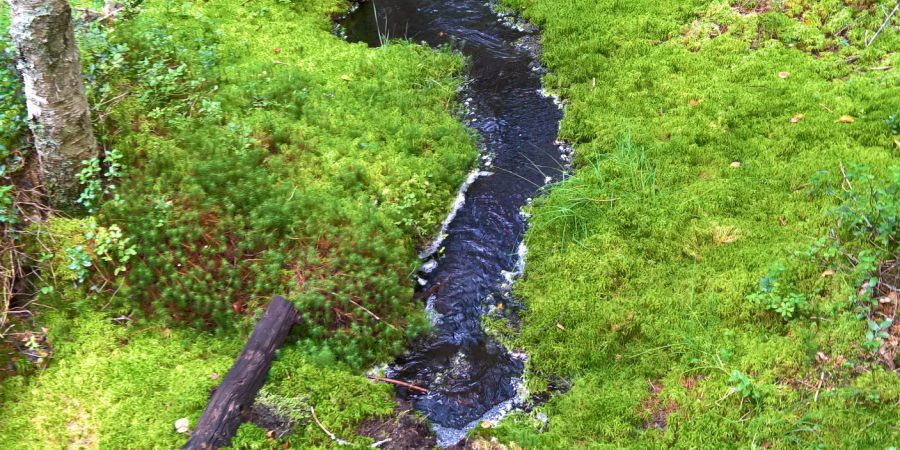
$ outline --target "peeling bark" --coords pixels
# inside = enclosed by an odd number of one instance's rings
[[[92,127],[89,107],[84,91],[79,52],[75,39],[71,8],[67,0],[8,0],[11,16],[10,32],[17,54],[17,67],[23,78],[30,127],[34,135],[42,182],[52,205],[65,207],[73,204],[80,191],[77,175],[81,168],[81,161],[97,157],[97,146]]]

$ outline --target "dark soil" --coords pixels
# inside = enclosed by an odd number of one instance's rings
[[[412,411],[413,406],[411,402],[401,401],[393,413],[386,417],[369,419],[361,423],[357,431],[357,435],[370,437],[379,442],[387,439],[391,439],[378,447],[385,450],[408,450],[433,449],[437,444],[436,439],[425,420]]]

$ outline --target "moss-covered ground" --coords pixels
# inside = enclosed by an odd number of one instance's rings
[[[899,324],[888,322],[900,302],[886,284],[896,273],[900,184],[898,125],[900,98],[898,15],[871,41],[893,4],[889,1],[813,0],[792,1],[506,0],[543,29],[546,84],[568,103],[560,135],[575,144],[578,157],[572,177],[551,187],[534,205],[526,275],[516,291],[527,303],[520,336],[506,339],[529,352],[527,382],[534,393],[550,392],[550,400],[478,433],[526,448],[889,448],[900,444]],[[360,420],[392,411],[391,387],[370,383],[360,371],[393,355],[425,327],[421,308],[409,302],[416,245],[431,235],[475,156],[472,138],[452,112],[463,61],[455,54],[397,42],[376,50],[346,43],[332,34],[329,15],[349,6],[330,0],[213,0],[195,3],[148,0],[136,8],[132,1],[113,23],[79,24],[79,41],[104,157],[85,173],[84,209],[73,219],[55,218],[21,236],[41,273],[31,318],[13,323],[34,348],[41,360],[13,353],[0,388],[0,448],[173,448],[186,440],[173,426],[182,416],[195,424],[212,388],[222,380],[268,296],[283,293],[303,310],[305,324],[282,350],[258,401],[296,425],[284,440],[292,449],[335,446],[310,418],[309,407],[334,434],[363,446],[372,440],[353,436]],[[6,57],[0,75],[3,178],[23,143],[22,105]],[[235,448],[266,448],[278,444],[249,423],[237,434]],[[10,226],[7,202],[3,202],[3,225]]]
[[[543,58],[550,70],[545,82],[567,102],[561,137],[574,143],[578,157],[573,175],[537,203],[527,241],[529,250],[525,278],[516,288],[527,304],[519,345],[529,353],[528,378],[534,392],[557,392],[534,412],[513,415],[487,434],[530,448],[891,448],[900,442],[900,379],[882,353],[890,344],[866,336],[872,320],[883,332],[891,311],[873,313],[871,296],[896,306],[886,290],[873,290],[878,264],[896,257],[900,146],[890,115],[900,113],[900,36],[896,17],[868,48],[867,43],[896,2],[889,1],[701,1],[511,0],[506,2],[543,28]]]
[[[14,352],[0,389],[0,448],[174,448],[187,440],[173,425],[183,416],[195,425],[213,387],[220,382],[240,350],[257,315],[272,294],[286,295],[300,308],[305,320],[280,353],[260,401],[295,425],[294,432],[276,443],[254,425],[244,425],[234,443],[236,448],[264,448],[282,444],[298,448],[327,447],[334,443],[310,420],[310,406],[328,429],[349,442],[372,442],[353,433],[363,418],[389,414],[393,408],[390,386],[369,381],[361,371],[390,358],[426,327],[422,309],[410,301],[416,247],[432,236],[476,156],[473,136],[455,116],[455,101],[463,60],[455,53],[399,42],[377,49],[347,43],[332,33],[332,15],[350,6],[331,0],[295,2],[277,0],[185,2],[153,1],[129,2],[113,21],[87,21],[77,12],[79,44],[103,158],[85,165],[83,207],[72,219],[56,218],[21,235],[40,272],[35,301],[27,306],[36,316],[15,324],[20,334],[3,339],[46,338],[41,361]],[[14,74],[4,72],[4,151],[24,154],[21,106]],[[80,7],[100,9],[103,2],[78,2]]]

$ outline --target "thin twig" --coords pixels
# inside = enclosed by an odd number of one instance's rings
[[[852,184],[848,178],[842,162],[839,162],[840,171],[841,171],[844,180],[847,184],[849,188],[849,190],[853,190],[853,188]]]
[[[377,381],[384,382],[397,385],[426,394],[428,393],[428,390],[424,388],[405,382],[399,380],[388,378],[380,377],[369,375],[368,378]]]
[[[815,395],[814,398],[814,402],[817,402],[822,385],[824,382],[824,378],[825,374],[823,371],[821,374],[819,383],[816,389]]]
[[[377,320],[384,323],[391,328],[395,330],[397,330],[397,328],[391,324],[383,320],[377,315],[373,312],[360,304],[351,299],[348,299],[351,303],[363,310]]]
[[[869,47],[875,40],[886,25],[889,22],[900,6],[900,1],[895,6],[891,12],[886,18],[877,31],[876,31],[871,40],[866,43],[866,47]]]
[[[334,441],[339,445],[350,445],[350,443],[341,439],[337,437],[323,426],[323,425],[316,416],[314,408],[310,406],[311,413],[316,423],[320,428],[324,432]]]
[[[387,438],[380,441],[374,443],[370,445],[370,448],[377,448],[381,445],[388,442],[392,441],[392,439],[391,438]]]

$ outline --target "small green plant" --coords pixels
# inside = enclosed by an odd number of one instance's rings
[[[780,280],[784,272],[784,267],[778,266],[770,270],[769,274],[761,278],[759,290],[747,296],[748,300],[755,305],[764,307],[767,311],[772,311],[780,315],[783,320],[790,321],[808,312],[810,306],[805,294],[794,292],[783,292],[782,282]]]
[[[85,227],[85,244],[76,246],[65,250],[70,261],[68,268],[76,273],[79,282],[83,282],[89,277],[91,268],[102,269],[106,267],[112,267],[112,279],[127,270],[127,265],[131,258],[137,254],[137,248],[130,237],[125,237],[120,227],[115,224],[106,227],[97,225],[96,220],[91,216]]]
[[[79,183],[83,186],[83,190],[76,202],[87,208],[89,212],[93,212],[95,208],[105,195],[114,193],[116,187],[113,181],[124,176],[124,167],[122,163],[122,154],[114,149],[106,153],[102,164],[99,158],[93,158],[89,160],[82,161],[83,167],[79,174]],[[106,170],[104,173],[101,166],[106,165]],[[107,180],[106,184],[102,183],[104,178]]]
[[[878,322],[871,319],[867,321],[868,328],[866,334],[866,340],[863,345],[866,350],[870,352],[874,352],[878,350],[886,339],[890,337],[889,332],[888,331],[894,319],[888,319]]]
[[[109,264],[113,266],[113,276],[116,276],[128,269],[126,265],[132,256],[136,255],[136,247],[131,242],[131,238],[124,237],[122,231],[117,224],[113,224],[108,227],[97,226],[95,221],[90,220],[85,237],[93,246],[93,253],[98,260]]]
[[[92,265],[90,256],[83,245],[79,245],[75,247],[67,249],[66,252],[70,262],[67,267],[77,275],[78,281],[80,283],[85,281],[90,273],[89,269]]]
[[[4,186],[0,186],[0,223],[11,225],[15,224],[18,220],[15,211],[14,203],[12,195],[14,189],[14,185],[6,185]]]
[[[884,120],[885,124],[887,125],[893,135],[900,134],[900,115],[893,113],[888,118]]]
[[[763,392],[757,382],[756,382],[750,377],[738,370],[734,370],[729,378],[729,382],[733,391],[741,395],[742,398],[752,400],[755,404],[761,401],[763,397]]]

